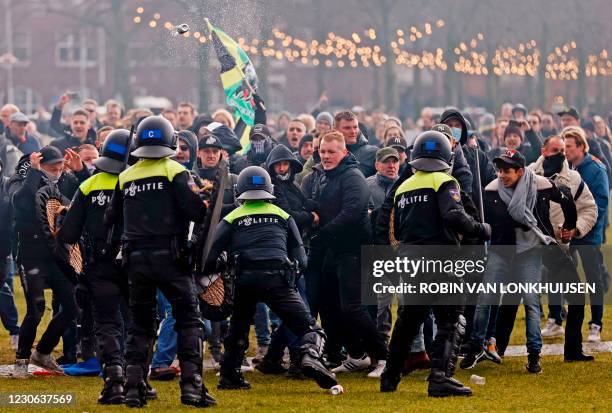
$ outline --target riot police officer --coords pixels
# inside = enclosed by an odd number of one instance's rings
[[[58,241],[66,243],[77,243],[84,231],[86,251],[86,274],[78,288],[86,287],[92,300],[96,340],[98,344],[98,355],[103,367],[104,387],[97,403],[106,404],[119,404],[124,402],[123,389],[124,382],[122,342],[123,338],[123,325],[120,310],[121,300],[127,300],[127,281],[115,264],[115,258],[119,252],[120,230],[113,231],[109,239],[109,229],[103,225],[104,213],[118,181],[118,175],[125,167],[130,148],[130,131],[123,129],[116,129],[109,134],[102,148],[101,157],[94,161],[96,173],[80,185],[57,235]]]
[[[207,271],[214,270],[216,258],[224,251],[233,256],[237,256],[238,266],[233,310],[228,334],[225,340],[225,352],[221,365],[219,389],[247,389],[251,386],[242,376],[240,366],[248,346],[249,329],[258,302],[266,303],[301,340],[300,351],[302,372],[307,376],[315,380],[321,388],[330,388],[337,384],[334,375],[325,368],[320,360],[323,350],[325,335],[321,328],[315,324],[295,287],[296,268],[290,264],[293,260],[301,270],[306,267],[306,257],[301,237],[294,219],[287,213],[269,201],[274,199],[271,178],[266,170],[257,166],[251,166],[244,169],[239,175],[236,189],[243,204],[225,217],[218,226],[206,266]]]
[[[189,221],[202,222],[206,209],[203,203],[189,186],[190,174],[183,166],[168,158],[176,152],[177,136],[170,122],[159,116],[150,116],[141,121],[136,131],[134,156],[141,159],[135,164],[121,173],[105,217],[106,225],[116,224],[123,215],[122,254],[128,275],[130,310],[132,318],[126,349],[126,370],[125,403],[131,407],[142,407],[146,402],[145,396],[146,390],[145,376],[148,370],[148,356],[155,335],[156,293],[158,288],[170,301],[176,322],[178,354],[181,371],[181,403],[201,407],[214,404],[215,400],[209,395],[202,381],[202,323],[190,267],[186,259],[186,244]]]
[[[403,245],[451,245],[458,244],[459,234],[486,239],[490,238],[490,225],[479,223],[465,213],[461,201],[458,182],[449,173],[452,164],[453,154],[449,141],[441,132],[429,131],[421,134],[415,141],[410,164],[416,173],[401,184],[394,195],[394,233],[397,240]],[[429,376],[428,395],[436,397],[442,397],[456,395],[471,395],[471,390],[452,377],[454,373],[458,352],[465,326],[465,320],[462,314],[463,306],[415,306],[405,305],[400,307],[398,318],[393,330],[386,367],[381,377],[381,391],[388,392],[395,391],[401,379],[402,367],[410,349],[410,345],[420,326],[433,308],[438,329],[431,358],[431,372]]]

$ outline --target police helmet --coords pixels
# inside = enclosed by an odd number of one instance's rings
[[[166,119],[160,116],[149,116],[141,121],[137,127],[135,140],[136,148],[132,153],[132,155],[139,158],[158,159],[174,155],[177,147],[177,135],[171,123]]]
[[[109,133],[103,144],[100,157],[94,161],[94,164],[97,169],[112,174],[119,174],[124,169],[126,156],[129,156],[130,148],[128,149],[130,133],[127,129],[115,129]]]
[[[428,131],[420,134],[415,140],[411,155],[411,160],[410,165],[419,171],[432,172],[448,170],[451,167],[453,156],[451,145],[448,138],[442,133],[437,131]]]
[[[237,200],[264,200],[275,199],[273,192],[273,187],[270,176],[264,168],[257,166],[250,166],[241,171],[237,179],[236,190],[238,195]]]

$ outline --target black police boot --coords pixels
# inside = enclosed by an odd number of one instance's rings
[[[280,360],[271,360],[267,357],[264,357],[261,363],[257,364],[255,368],[264,374],[268,374],[275,375],[283,374],[287,372],[287,368],[284,366]]]
[[[118,365],[104,367],[104,386],[98,401],[99,404],[120,404],[124,403],[124,383],[125,381],[122,367]]]
[[[286,374],[288,378],[298,380],[303,380],[307,379],[302,370],[301,363],[297,360],[293,360],[293,358],[290,362],[289,369],[287,370],[287,374]]]
[[[227,390],[247,390],[251,388],[251,386],[249,382],[245,380],[239,368],[231,373],[221,371],[220,375],[220,379],[216,389]]]
[[[573,354],[565,354],[564,357],[564,361],[567,362],[577,362],[594,361],[594,356],[592,355],[587,354],[581,351],[579,353]]]
[[[147,403],[146,399],[147,387],[144,377],[144,372],[142,366],[138,365],[128,365],[126,369],[125,401],[125,404],[129,407],[144,407]]]
[[[388,364],[383,371],[381,375],[380,390],[382,392],[395,392],[401,380],[401,372],[396,372],[398,373],[392,372],[389,368]]]
[[[187,405],[199,407],[208,407],[217,404],[216,400],[209,394],[203,383],[202,378],[199,374],[195,374],[190,377],[185,377],[181,375],[180,383],[181,395],[181,403]]]
[[[472,391],[469,387],[465,387],[461,382],[452,377],[447,377],[443,371],[433,369],[428,378],[429,383],[428,388],[428,395],[431,397],[467,396],[472,396]]]
[[[325,367],[320,360],[322,356],[325,340],[325,336],[323,330],[315,330],[304,335],[300,349],[301,357],[301,365],[302,371],[306,377],[313,379],[322,389],[329,389],[338,384],[334,374]]]

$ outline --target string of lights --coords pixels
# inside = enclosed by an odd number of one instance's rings
[[[408,30],[396,29],[395,37],[389,44],[394,57],[389,63],[383,53],[381,45],[376,42],[379,36],[375,28],[368,28],[361,35],[355,31],[350,37],[344,37],[333,32],[329,32],[324,40],[304,40],[293,36],[277,28],[273,28],[271,38],[263,40],[255,38],[248,40],[243,37],[236,39],[248,55],[314,67],[321,66],[328,68],[359,68],[378,67],[390,63],[411,68],[447,71],[448,65],[445,59],[446,52],[442,49],[415,51],[415,44],[426,36],[432,35],[435,29],[442,29],[446,23],[440,19],[433,23],[425,22],[422,27],[412,26]],[[479,33],[468,42],[461,42],[452,50],[457,56],[453,69],[457,72],[469,75],[484,76],[493,75],[536,76],[541,58],[541,53],[535,40],[530,40],[515,47],[498,47],[491,57],[487,52],[478,50],[479,45],[485,38],[484,33]],[[580,62],[577,57],[570,56],[570,52],[576,48],[576,42],[572,41],[556,48],[546,58],[545,75],[546,79],[559,80],[576,80],[580,72]],[[612,75],[612,62],[609,58],[607,50],[603,49],[597,54],[590,54],[584,65],[584,72],[587,77],[604,76]],[[158,11],[145,16],[145,7],[139,6],[133,19],[134,24],[144,24],[150,29],[162,28],[171,31],[175,29],[175,23],[168,21],[161,23],[161,16]],[[201,43],[209,41],[204,33],[196,31],[182,34],[184,38]],[[487,67],[492,67],[492,72]]]

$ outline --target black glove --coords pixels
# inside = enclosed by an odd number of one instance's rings
[[[480,239],[484,241],[489,241],[491,238],[492,230],[490,224],[486,223],[481,223],[480,226]]]

